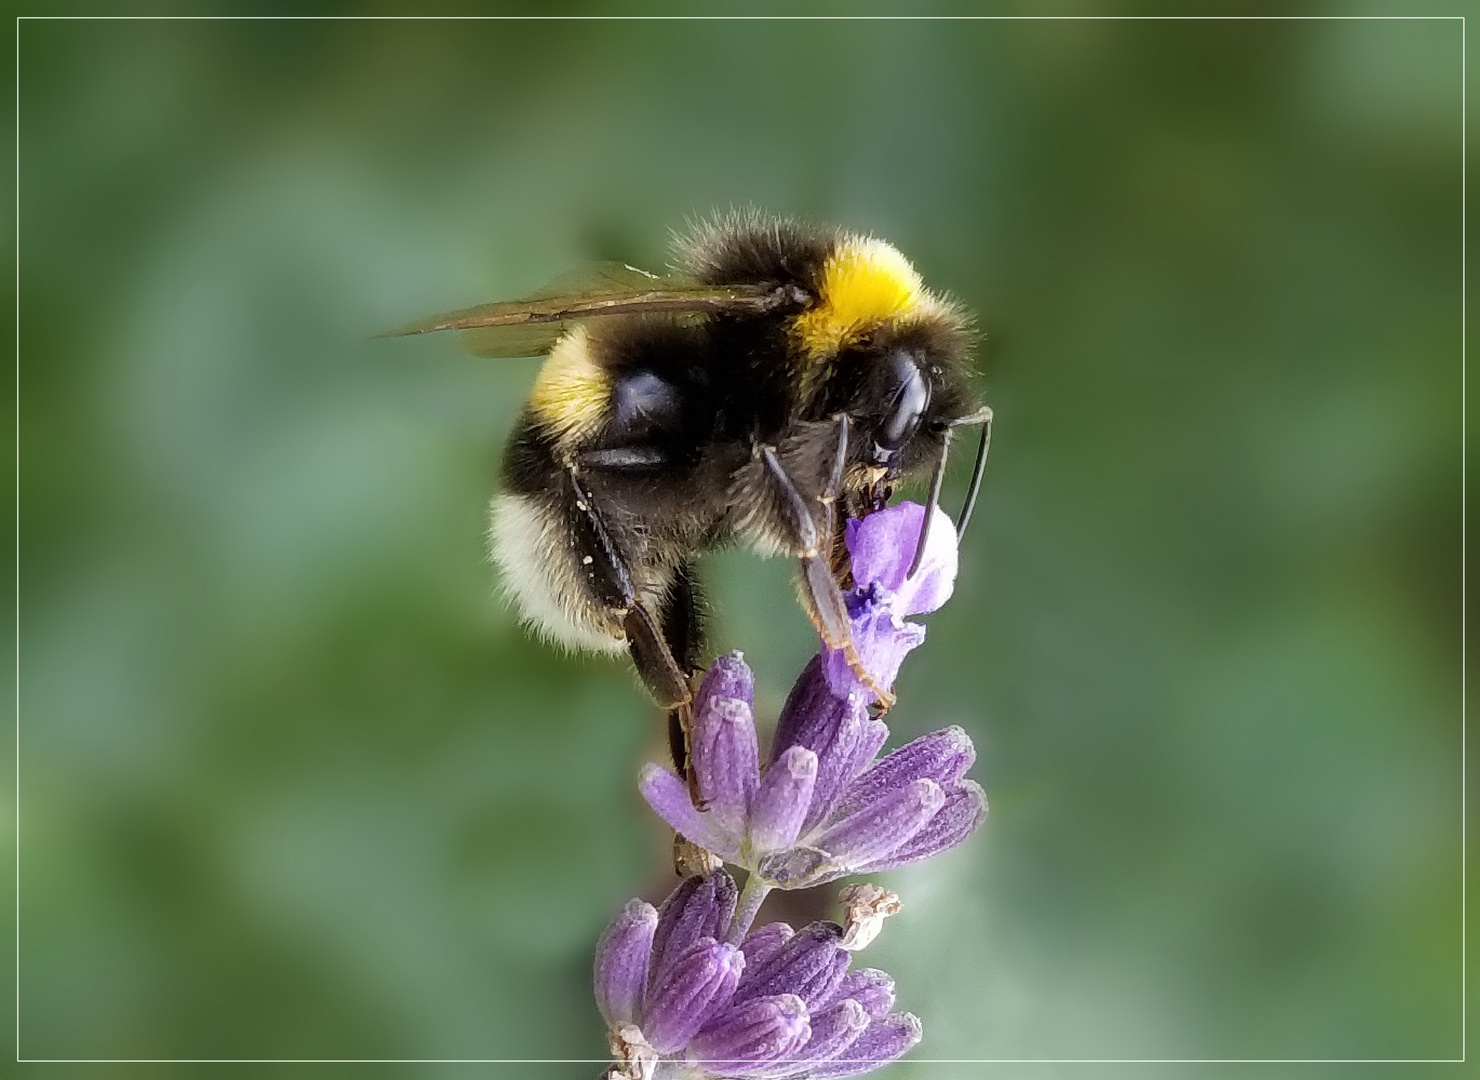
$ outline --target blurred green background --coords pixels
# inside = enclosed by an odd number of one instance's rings
[[[955,722],[974,736],[993,813],[967,846],[888,880],[908,905],[863,961],[893,972],[931,1058],[1431,1058],[1460,1054],[1461,32],[1458,22],[702,22],[26,22],[20,26],[20,1055],[29,1058],[588,1058],[605,1053],[587,977],[596,933],[625,898],[666,890],[666,839],[634,794],[637,767],[662,755],[659,722],[623,664],[560,656],[527,639],[498,600],[480,536],[500,450],[537,362],[469,359],[449,340],[369,341],[371,332],[438,309],[514,295],[593,257],[663,266],[669,230],[693,215],[744,203],[878,233],[980,315],[982,388],[999,424],[958,592],[902,675],[896,739]],[[717,647],[746,650],[768,720],[814,644],[783,565],[733,553],[709,560]],[[570,1063],[498,1073],[590,1078],[597,1067]],[[917,1063],[887,1075],[936,1079],[982,1071]],[[1092,1068],[1025,1066],[999,1075],[1087,1075]]]

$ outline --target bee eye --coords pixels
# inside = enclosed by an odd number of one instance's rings
[[[897,386],[884,413],[884,420],[875,436],[876,449],[880,454],[891,455],[899,450],[914,433],[923,415],[928,408],[931,396],[930,385],[909,354],[900,352],[893,357]]]

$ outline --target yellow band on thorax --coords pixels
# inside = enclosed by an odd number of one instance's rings
[[[793,332],[803,352],[812,360],[830,356],[856,337],[880,325],[913,313],[926,295],[918,273],[897,250],[885,242],[870,238],[848,238],[829,256],[820,275],[816,302],[793,321]]]

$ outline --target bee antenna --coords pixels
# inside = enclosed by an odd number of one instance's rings
[[[914,554],[906,575],[906,580],[913,578],[921,565],[926,547],[934,514],[939,505],[941,492],[951,439],[951,431],[948,427],[945,432],[939,459],[933,472],[925,511]]]
[[[981,434],[965,503],[956,526],[958,544],[971,517],[979,492],[990,442],[992,415],[990,408],[984,407],[977,412],[953,422],[947,428],[939,459],[933,472],[925,514],[917,541],[915,552],[905,578],[913,578],[921,565],[935,510],[939,504],[952,432],[955,427],[976,424],[981,426]]]
[[[958,544],[970,520],[979,493],[990,443],[992,416],[991,410],[985,407],[980,413],[970,419],[980,423],[981,432],[966,499],[957,524]]]

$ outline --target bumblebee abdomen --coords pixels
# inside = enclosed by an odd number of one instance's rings
[[[528,401],[528,411],[532,421],[564,445],[577,443],[597,432],[607,420],[611,408],[612,386],[611,373],[599,361],[591,346],[589,333],[583,325],[576,325],[559,339],[539,371]]]
[[[689,463],[715,432],[721,403],[732,409],[743,399],[740,366],[709,325],[690,325],[663,318],[613,318],[590,328],[579,324],[558,340],[537,376],[526,407],[526,421],[552,443],[556,458],[566,465],[578,455],[592,450],[643,447],[648,457],[661,453],[662,464],[677,468]]]
[[[521,620],[545,640],[579,651],[622,653],[627,645],[620,624],[591,596],[568,539],[568,528],[558,505],[534,495],[501,493],[492,500],[489,535],[489,552],[499,571],[503,591],[520,612]]]
[[[503,490],[492,499],[488,540],[504,594],[518,609],[522,621],[544,639],[576,651],[619,653],[628,646],[623,621],[631,602],[617,599],[601,572],[613,555],[622,563],[636,601],[657,612],[700,523],[691,520],[683,530],[681,507],[699,503],[680,483],[665,482],[667,475],[609,473],[581,464],[607,427],[612,410],[604,403],[602,424],[590,429],[563,428],[545,422],[532,400],[504,451]],[[655,527],[656,522],[669,522],[668,528]],[[604,535],[598,544],[593,529]]]
[[[592,582],[591,555],[572,542],[573,531],[563,502],[536,494],[505,492],[495,495],[490,506],[489,551],[498,571],[503,592],[518,610],[522,622],[546,640],[572,650],[616,654],[627,650],[623,620],[624,612],[609,606]],[[637,601],[653,611],[659,611],[674,579],[673,561],[635,558],[629,563]]]

